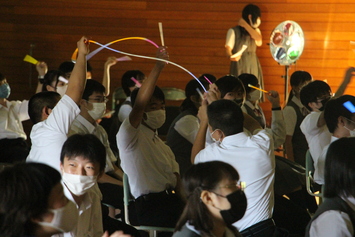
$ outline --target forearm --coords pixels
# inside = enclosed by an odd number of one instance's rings
[[[86,79],[86,54],[78,52],[78,56],[75,65],[70,77],[66,94],[72,98],[78,105],[85,87]]]
[[[205,148],[206,136],[206,134],[208,126],[208,122],[206,121],[201,121],[200,124],[200,126],[194,142],[193,145],[191,153],[191,163],[194,164],[195,158],[198,153],[203,149]]]
[[[260,42],[262,42],[262,37],[260,32],[258,28],[256,29],[252,28],[248,23],[247,25],[243,26],[254,40]],[[259,44],[258,46],[260,46]]]

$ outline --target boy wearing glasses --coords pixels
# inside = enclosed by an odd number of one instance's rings
[[[103,202],[122,210],[123,208],[123,200],[122,175],[122,171],[114,164],[117,160],[110,147],[107,134],[104,128],[96,122],[101,119],[105,112],[107,99],[105,95],[105,87],[97,81],[91,79],[87,81],[83,95],[79,105],[80,107],[80,112],[72,124],[69,131],[68,136],[75,134],[93,134],[104,144],[106,151],[106,162],[105,171],[98,181],[100,189],[103,195]]]

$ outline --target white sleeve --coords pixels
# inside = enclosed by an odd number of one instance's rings
[[[283,114],[286,127],[286,135],[293,136],[293,135],[295,128],[297,120],[297,117],[296,112],[293,107],[289,106],[286,106],[283,110]]]
[[[335,210],[331,210],[325,212],[312,222],[310,229],[310,233],[309,233],[311,237],[320,237],[318,236],[327,237],[334,237],[336,236],[349,237],[353,236],[354,231],[353,228],[352,223],[348,214]]]
[[[278,111],[272,111],[272,118],[271,129],[274,142],[274,147],[276,148],[283,144],[285,142],[286,134],[286,127],[282,111],[280,110]]]
[[[321,129],[317,127],[319,116],[320,118],[321,113],[317,113],[312,113],[307,115],[302,122],[300,126],[302,132],[305,134],[313,135],[314,136],[321,132],[320,131]]]
[[[24,121],[29,119],[28,110],[28,100],[24,100],[22,101],[15,101],[14,112],[19,115],[18,116],[20,120],[20,121]]]
[[[128,118],[124,120],[116,136],[118,149],[119,149],[120,153],[125,151],[131,149],[133,146],[138,140],[138,134],[141,124],[136,128],[133,127],[130,123],[130,122],[129,118]]]
[[[191,143],[193,144],[195,140],[197,133],[199,129],[199,121],[197,117],[192,115],[187,115],[183,117],[176,122],[174,128],[179,134]]]
[[[131,106],[127,104],[123,104],[120,108],[119,110],[118,117],[120,122],[122,122],[127,118],[128,118],[131,111],[132,111],[132,107]]]
[[[232,49],[234,48],[235,40],[235,34],[233,29],[231,28],[230,28],[227,33],[225,46],[227,46],[231,48]]]

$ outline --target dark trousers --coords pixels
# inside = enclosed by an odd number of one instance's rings
[[[102,203],[111,205],[117,209],[120,209],[122,212],[124,208],[123,203],[123,187],[121,186],[109,183],[98,183],[99,188],[103,196]]]
[[[272,219],[267,219],[269,220],[265,220],[253,225],[254,226],[249,227],[241,232],[241,235],[244,237],[272,237],[275,231],[275,225]]]
[[[139,224],[148,226],[169,227],[174,228],[184,208],[184,204],[179,195],[174,194],[167,191],[164,191],[159,193],[153,193],[141,196],[136,199],[135,204],[136,211]]]
[[[15,163],[24,162],[26,159],[29,153],[29,149],[27,145],[27,144],[23,138],[18,138],[16,139],[1,139],[0,142],[0,162],[9,163]]]

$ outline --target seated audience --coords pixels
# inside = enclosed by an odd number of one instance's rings
[[[354,236],[355,232],[355,191],[354,187],[355,177],[355,161],[353,157],[355,153],[355,137],[349,138],[341,138],[330,145],[326,155],[325,168],[325,187],[323,196],[325,199],[313,217],[307,228],[305,237],[316,237],[320,236],[324,237],[347,236]]]
[[[294,161],[300,165],[305,166],[305,156],[308,149],[308,144],[306,139],[304,135],[300,129],[300,125],[304,118],[308,115],[309,111],[302,104],[300,100],[300,94],[301,88],[312,80],[312,76],[308,72],[304,71],[295,71],[290,78],[290,82],[292,89],[289,96],[287,103],[283,110],[284,119],[286,126],[286,139],[284,147],[286,151],[286,155],[289,160]]]
[[[275,162],[272,135],[265,130],[261,129],[260,125],[254,119],[244,122],[244,115],[239,105],[232,101],[223,99],[214,101],[207,106],[207,101],[204,100],[198,114],[200,121],[200,127],[194,144],[192,149],[191,160],[195,164],[214,160],[228,163],[238,170],[241,180],[245,181],[247,185],[245,192],[248,204],[246,212],[243,218],[232,224],[240,230],[243,236],[271,236],[276,228],[271,218],[274,204],[274,182]],[[205,137],[207,129],[211,137],[215,142],[205,148]],[[245,124],[248,131],[254,131],[254,135],[250,136],[242,131]],[[211,96],[211,91],[208,92],[207,97]]]
[[[350,95],[343,95],[338,98],[334,99],[328,101],[325,107],[324,114],[324,118],[329,131],[332,134],[330,142],[331,143],[340,138],[344,137],[355,136],[355,115],[344,106],[344,103],[349,101],[355,106],[355,97]],[[326,156],[329,144],[324,147],[321,154],[318,159],[314,159],[314,165],[315,169],[314,178],[315,182],[319,184],[324,184],[324,168],[326,160]]]
[[[187,203],[178,223],[173,237],[208,236],[222,237],[227,236],[241,236],[236,228],[232,224],[242,218],[245,212],[247,205],[246,197],[243,191],[243,184],[241,185],[239,181],[239,174],[232,166],[226,163],[218,161],[211,161],[209,162],[201,163],[194,165],[184,174],[183,183],[187,197]]]
[[[166,64],[165,62],[157,61],[155,66],[149,76],[139,89],[134,90],[131,95],[131,99],[133,107],[128,118],[124,120],[117,135],[117,140],[121,161],[121,167],[128,177],[131,191],[135,199],[135,205],[137,213],[137,218],[140,225],[144,225],[170,227],[174,227],[182,211],[183,207],[180,184],[179,167],[171,150],[157,135],[157,129],[163,125],[165,121],[165,107],[164,94],[161,89],[155,86],[160,73]],[[158,49],[157,57],[166,59],[169,57],[164,46]]]

